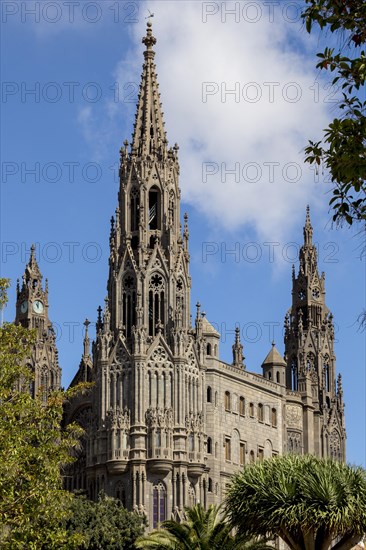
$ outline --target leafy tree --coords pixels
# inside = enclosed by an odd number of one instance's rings
[[[186,508],[186,512],[187,520],[181,523],[173,520],[168,520],[162,523],[161,528],[155,530],[150,534],[144,536],[137,540],[135,546],[140,549],[183,550],[263,550],[273,548],[266,545],[264,541],[251,541],[251,536],[237,537],[233,535],[231,527],[224,517],[220,514],[220,509],[216,506],[210,505],[207,511],[199,504],[191,508]]]
[[[127,511],[121,504],[119,500],[100,494],[98,502],[94,502],[87,500],[85,496],[76,496],[72,504],[72,517],[66,522],[66,527],[70,533],[79,533],[83,535],[85,541],[79,546],[79,550],[131,550],[134,548],[133,544],[137,538],[143,533],[146,521],[144,517],[140,516],[135,513]]]
[[[70,536],[60,524],[60,520],[69,514],[72,495],[63,489],[60,468],[71,460],[69,452],[72,447],[76,446],[79,429],[75,426],[70,426],[64,431],[60,430],[64,402],[67,395],[62,391],[53,392],[45,403],[40,395],[32,398],[28,388],[34,376],[25,365],[25,361],[35,340],[35,332],[6,322],[0,328],[0,548],[15,550],[19,549],[36,550],[41,549],[74,548],[82,541],[79,535]],[[6,291],[10,282],[5,279],[0,279],[0,307],[5,306],[7,299]]]
[[[235,477],[228,491],[226,506],[229,518],[240,534],[280,536],[292,550],[348,550],[357,544],[366,533],[366,473],[361,467],[354,467],[328,459],[322,459],[309,455],[303,456],[285,455],[249,465]]]
[[[309,141],[309,146],[305,149],[307,163],[323,164],[329,172],[334,186],[330,205],[333,211],[333,221],[340,223],[345,222],[349,224],[366,220],[366,104],[364,92],[358,93],[365,84],[366,74],[366,62],[365,51],[360,49],[366,43],[366,0],[305,0],[306,8],[302,14],[309,34],[313,31],[314,24],[318,25],[322,31],[326,30],[336,34],[338,41],[338,48],[325,47],[324,52],[317,54],[319,61],[316,68],[334,73],[332,84],[341,86],[343,97],[339,104],[340,116],[334,119],[324,131],[323,140],[317,142]]]

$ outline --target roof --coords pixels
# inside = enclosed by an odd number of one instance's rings
[[[220,334],[207,319],[204,315],[202,318],[202,327],[203,333],[204,335],[213,336],[220,338]]]
[[[286,366],[286,362],[277,349],[274,342],[272,342],[272,346],[270,351],[263,362],[262,365],[273,365]]]

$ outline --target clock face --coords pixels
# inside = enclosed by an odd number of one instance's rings
[[[319,289],[318,288],[314,288],[312,291],[312,294],[313,298],[318,299],[320,295]]]
[[[35,313],[42,313],[44,309],[43,303],[39,300],[36,300],[33,304],[33,309]]]
[[[24,313],[26,312],[28,308],[28,304],[27,301],[23,301],[20,306],[20,310],[23,314]]]
[[[301,289],[298,294],[300,300],[304,300],[306,296],[306,294],[304,290],[302,289]]]

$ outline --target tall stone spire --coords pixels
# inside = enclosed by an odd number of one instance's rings
[[[316,248],[312,241],[313,229],[311,224],[309,207],[307,207],[304,229],[304,243],[300,250],[298,275],[293,273],[292,303],[285,320],[285,354],[287,359],[286,376],[286,385],[288,390],[298,392],[309,411],[313,410],[313,432],[309,432],[303,442],[305,452],[314,452],[322,456],[329,456],[345,459],[345,432],[343,411],[336,398],[336,372],[334,348],[334,331],[332,315],[325,303],[325,274],[319,274]],[[310,426],[310,421],[308,417],[305,422]]]
[[[317,269],[317,254],[316,247],[314,246],[312,241],[313,231],[310,218],[310,209],[307,205],[305,224],[303,229],[304,239],[304,243],[300,251],[300,269],[307,275],[313,274]]]
[[[158,88],[156,69],[154,62],[155,53],[153,47],[156,43],[156,39],[152,33],[152,25],[150,20],[147,24],[147,31],[146,35],[142,40],[146,47],[144,54],[145,61],[143,67],[139,92],[139,97],[136,114],[132,144],[132,152],[139,157],[145,157],[148,155],[157,155],[162,158],[167,143],[160,100],[160,95]]]

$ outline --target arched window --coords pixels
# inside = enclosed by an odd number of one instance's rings
[[[263,423],[264,419],[263,404],[259,403],[258,406],[258,421]]]
[[[268,375],[268,379],[271,380],[272,376],[272,374],[269,370]]]
[[[249,413],[250,417],[252,417],[253,419],[254,415],[254,404],[251,402],[249,406]]]
[[[154,336],[156,333],[159,326],[163,331],[165,322],[165,286],[163,276],[158,273],[154,273],[151,277],[149,284],[149,335]]]
[[[254,452],[255,451],[251,450],[249,456],[249,462],[252,463],[254,462],[255,458]]]
[[[207,402],[210,403],[212,402],[212,390],[210,386],[208,386],[207,389]]]
[[[242,416],[246,415],[245,414],[245,399],[242,395],[239,400],[239,414]]]
[[[115,493],[117,499],[120,500],[120,501],[125,508],[126,506],[126,492],[124,487],[121,482],[118,482],[116,486]]]
[[[231,439],[229,438],[225,438],[225,459],[229,461],[231,460]]]
[[[297,361],[296,357],[293,357],[291,361],[291,379],[292,389],[293,391],[297,391],[298,389],[298,372]]]
[[[212,440],[209,436],[207,439],[207,452],[208,454],[212,454]]]
[[[244,465],[245,463],[245,444],[244,442],[240,442],[240,465]]]
[[[160,230],[161,228],[160,217],[161,219],[161,201],[160,190],[154,185],[149,192],[149,230]]]
[[[216,441],[215,446],[215,455],[214,455],[216,459],[218,456],[218,444]]]
[[[325,390],[326,392],[330,392],[330,376],[329,363],[329,359],[327,355],[324,359],[324,367],[323,365],[324,373],[324,382]]]
[[[130,273],[126,273],[123,278],[122,293],[122,324],[124,327],[126,336],[129,337],[131,336],[131,332],[132,326],[136,325],[136,290],[135,277]]]
[[[153,528],[155,528],[162,522],[166,520],[166,490],[164,484],[160,482],[153,487]]]
[[[272,412],[271,416],[272,424],[273,427],[277,427],[277,412],[275,408],[272,408]]]
[[[276,373],[276,382],[279,383],[280,383],[280,375],[278,371]]]
[[[139,222],[139,193],[138,189],[134,187],[131,191],[130,202],[131,200],[131,232],[136,231],[138,230]]]
[[[189,450],[190,452],[194,451],[194,434],[192,433],[190,433],[189,437],[188,441],[189,439]]]
[[[207,345],[207,349],[206,354],[209,356],[211,356],[212,351],[210,350],[212,350],[211,345],[209,342]]]
[[[213,485],[212,478],[209,478],[208,481],[208,492],[212,492],[213,490]]]
[[[230,392],[228,391],[225,392],[224,402],[225,410],[230,411],[231,409],[231,405]]]

